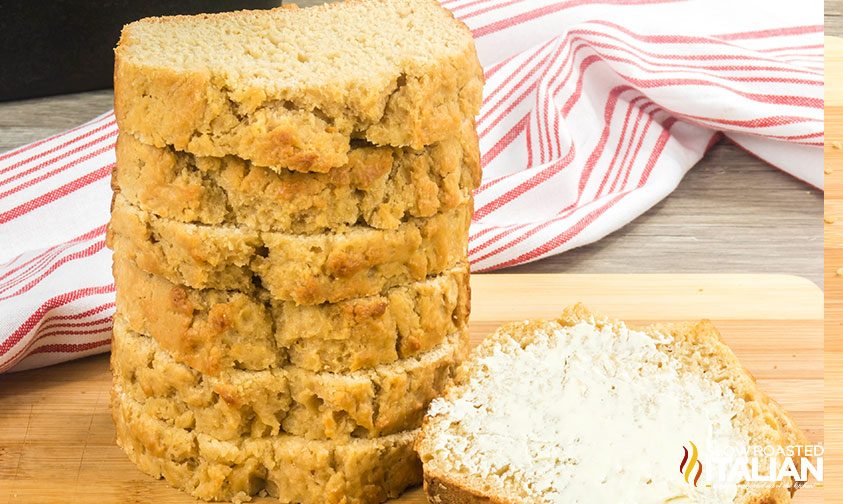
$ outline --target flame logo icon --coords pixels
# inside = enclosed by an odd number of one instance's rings
[[[696,445],[692,441],[688,441],[693,449],[689,452],[688,448],[683,446],[684,455],[680,464],[680,474],[683,474],[684,480],[688,483],[690,483],[691,475],[696,465],[697,468],[696,475],[693,480],[693,485],[696,487],[701,476],[703,465],[698,459],[698,450]]]

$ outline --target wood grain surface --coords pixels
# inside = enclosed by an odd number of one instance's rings
[[[825,97],[825,220],[825,360],[827,392],[825,403],[825,422],[828,427],[826,467],[826,479],[829,485],[828,493],[843,501],[843,38],[825,37],[825,66],[826,74]],[[843,33],[843,18],[835,15],[833,21],[838,28],[837,33]],[[840,2],[826,2],[826,8],[832,3],[839,7]],[[825,15],[828,23],[830,14],[828,8]]]
[[[788,410],[813,442],[823,440],[823,311],[821,291],[806,279],[781,275],[474,275],[473,280],[472,342],[477,342],[504,321],[557,316],[563,306],[582,301],[595,310],[639,324],[659,320],[714,319],[724,338],[762,387]],[[98,356],[48,368],[0,376],[0,503],[64,503],[97,504],[108,502],[165,504],[195,502],[192,498],[138,471],[115,445],[108,401],[110,378],[106,356]],[[797,495],[796,504],[823,503],[823,487],[802,489]],[[420,489],[414,489],[395,502],[421,504],[425,499]]]
[[[825,35],[838,36],[843,36],[843,0],[824,0],[824,13]]]

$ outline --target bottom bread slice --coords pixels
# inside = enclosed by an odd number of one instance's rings
[[[577,305],[566,310],[559,320],[538,320],[507,324],[482,342],[458,368],[443,397],[432,401],[416,446],[424,465],[425,489],[432,503],[501,503],[696,502],[710,504],[739,503],[743,504],[788,503],[798,485],[790,474],[771,473],[769,455],[750,462],[760,452],[774,454],[779,468],[792,463],[799,474],[807,439],[783,408],[761,391],[710,322],[660,324],[640,331],[630,329],[623,323],[604,319]],[[784,453],[796,454],[787,461]],[[761,476],[752,481],[751,472]]]
[[[266,494],[284,503],[357,504],[378,503],[397,496],[408,487],[421,482],[421,467],[413,447],[416,431],[407,431],[373,439],[351,439],[343,441],[315,441],[289,435],[260,439],[246,439],[235,442],[220,441],[205,435],[171,426],[144,413],[140,405],[130,398],[116,385],[112,393],[112,413],[116,427],[117,443],[140,470],[156,478],[164,478],[172,485],[196,497],[206,500],[248,501],[252,495]]]
[[[426,352],[385,365],[349,373],[314,372],[291,366],[280,367],[260,371],[229,369],[215,376],[205,375],[178,362],[152,338],[128,330],[120,312],[115,316],[111,360],[115,383],[142,406],[145,412],[176,427],[192,429],[219,439],[238,439],[242,437],[267,437],[283,432],[312,439],[330,439],[352,437],[376,437],[419,427],[429,401],[441,393],[449,377],[467,349],[467,333],[464,329],[449,335],[443,343]]]

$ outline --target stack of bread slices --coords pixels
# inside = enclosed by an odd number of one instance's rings
[[[270,495],[284,502],[380,502],[421,481],[421,467],[412,445],[428,403],[439,394],[466,350],[469,291],[466,245],[473,208],[472,193],[481,179],[474,121],[481,100],[482,74],[469,31],[433,0],[360,0],[305,9],[286,8],[189,17],[150,18],[125,26],[115,54],[115,111],[120,129],[108,245],[113,249],[117,299],[112,360],[114,378],[113,410],[118,442],[138,467],[202,499],[243,501],[254,495]]]

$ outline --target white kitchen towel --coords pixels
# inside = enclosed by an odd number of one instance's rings
[[[469,252],[474,271],[487,271],[541,259],[597,240],[626,224],[668,195],[721,134],[753,154],[813,186],[822,188],[823,98],[823,5],[821,1],[777,2],[750,0],[602,0],[445,0],[441,3],[472,29],[487,79],[484,102],[477,121],[484,174],[476,199],[476,213],[471,230]],[[37,367],[108,350],[114,299],[110,252],[103,245],[111,195],[109,176],[115,161],[113,147],[118,129],[110,112],[78,128],[0,155],[0,372]]]

